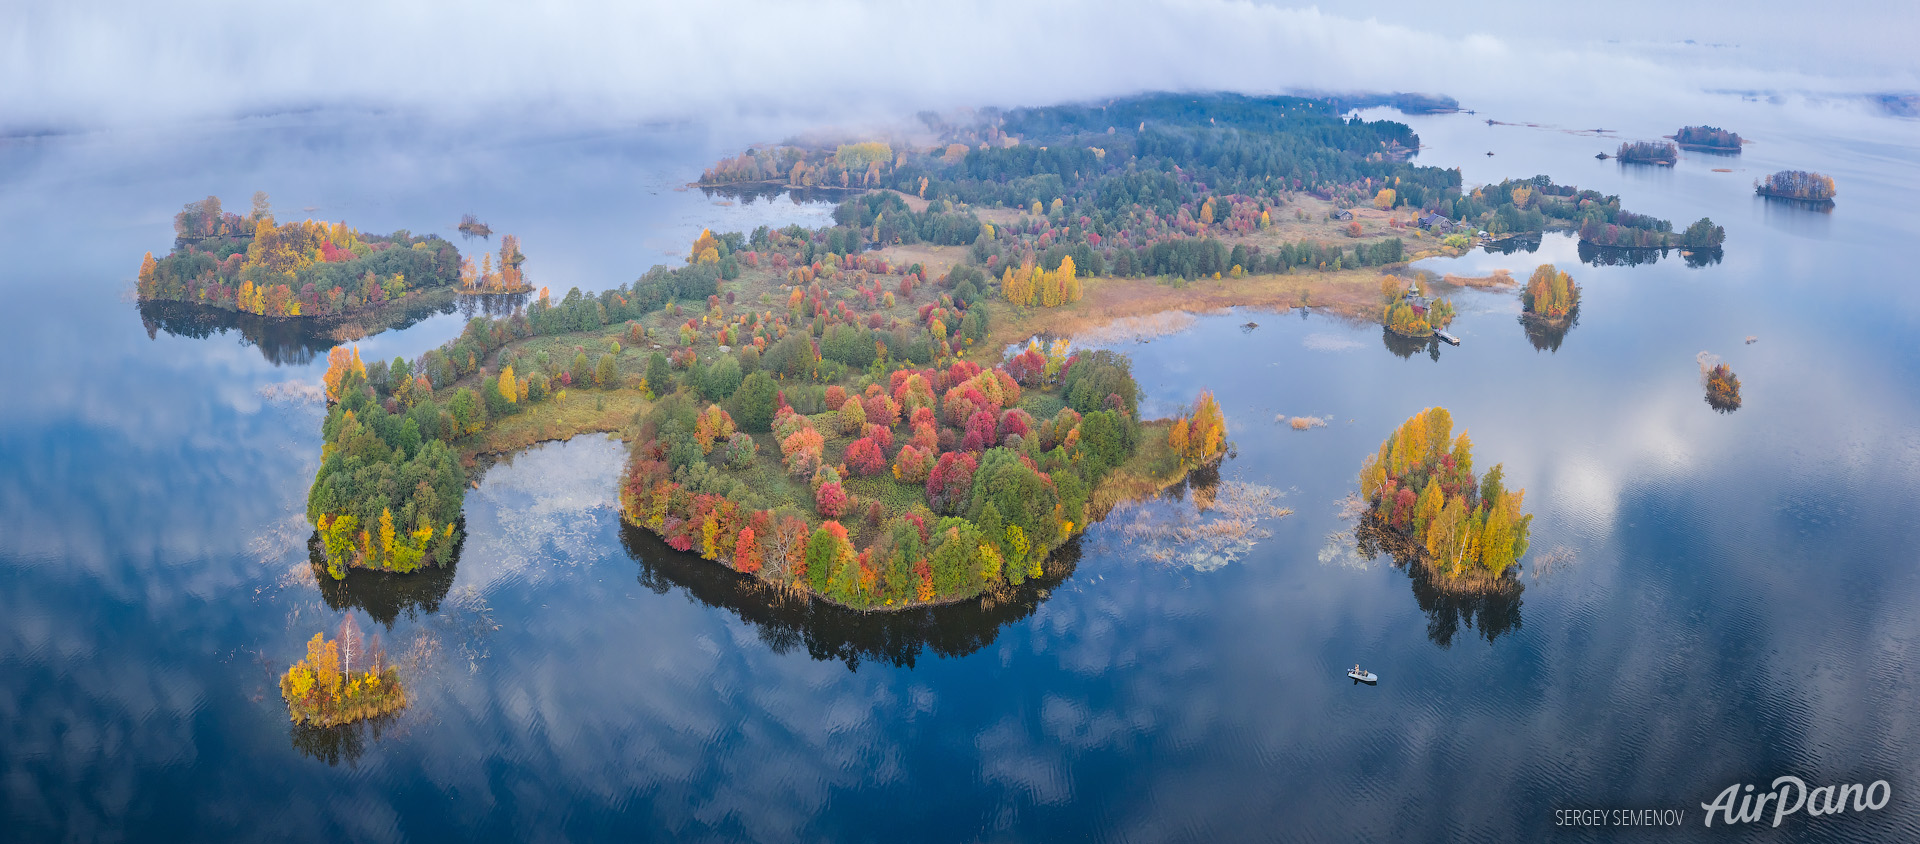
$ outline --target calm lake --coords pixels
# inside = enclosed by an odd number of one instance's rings
[[[286,382],[318,383],[329,341],[275,328],[143,313],[130,294],[142,252],[170,247],[172,212],[212,192],[236,207],[266,189],[281,217],[339,218],[367,231],[451,231],[465,211],[521,237],[535,285],[599,289],[680,257],[699,230],[826,222],[831,206],[779,197],[734,200],[676,188],[757,138],[685,128],[491,142],[312,116],[153,134],[0,139],[0,282],[15,318],[0,345],[0,826],[9,840],[1536,840],[1727,839],[1700,809],[1731,783],[1892,783],[1886,809],[1733,830],[1766,841],[1884,841],[1920,838],[1920,518],[1920,289],[1909,273],[1920,123],[1725,99],[1714,113],[1564,114],[1557,126],[1487,125],[1483,114],[1411,118],[1428,164],[1462,167],[1468,184],[1546,173],[1683,225],[1708,214],[1729,232],[1721,261],[1586,265],[1573,239],[1549,233],[1534,250],[1423,262],[1434,273],[1568,268],[1584,289],[1578,322],[1562,336],[1529,335],[1512,290],[1459,293],[1461,346],[1401,347],[1372,327],[1300,311],[1203,315],[1170,336],[1102,339],[1132,356],[1153,416],[1215,389],[1236,448],[1217,485],[1116,514],[1072,547],[1073,573],[1003,603],[876,618],[768,601],[725,572],[620,525],[614,491],[624,447],[599,436],[538,447],[493,467],[467,499],[465,551],[452,571],[317,583],[306,554],[305,492],[319,460],[321,407],[282,395]],[[1363,458],[1405,417],[1443,404],[1536,515],[1517,599],[1454,600],[1355,550],[1340,508]],[[338,732],[291,729],[275,681],[310,636],[351,616],[410,669],[412,706],[386,723]],[[1291,511],[1256,541],[1198,555],[1145,540],[1129,525],[1173,523],[1266,487]],[[1705,120],[1756,140],[1737,158],[1688,153],[1675,168],[1630,168],[1592,155]],[[1841,197],[1827,213],[1753,198],[1753,179],[1790,166],[1833,174]],[[358,344],[366,360],[417,355],[456,334],[462,314],[435,312]],[[1684,827],[1660,831],[1557,827],[1555,809],[1686,809]],[[1728,361],[1742,380],[1745,407],[1724,415],[1705,404],[1696,354]],[[1357,661],[1383,678],[1370,688],[1342,676]],[[1551,116],[1511,108],[1499,120],[1552,123]],[[1280,415],[1328,423],[1297,432]]]

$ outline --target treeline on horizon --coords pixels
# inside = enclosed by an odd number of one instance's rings
[[[142,300],[178,301],[273,317],[309,317],[338,316],[426,291],[451,287],[460,281],[460,257],[453,244],[435,235],[415,236],[403,229],[388,235],[364,234],[342,223],[327,224],[311,220],[277,224],[265,193],[255,193],[250,214],[226,212],[216,196],[187,204],[174,218],[175,248],[160,260],[147,252],[138,274],[137,293]]]
[[[1006,111],[983,109],[973,125],[949,126],[930,114],[921,117],[949,142],[928,150],[897,149],[880,141],[813,151],[789,146],[750,150],[704,173],[704,184],[754,180],[885,188],[929,201],[937,225],[898,208],[876,215],[898,227],[871,232],[864,243],[889,244],[905,228],[938,228],[941,234],[920,241],[975,243],[974,258],[997,277],[1030,257],[1041,270],[1053,271],[1067,254],[1082,275],[1202,277],[1214,274],[1277,272],[1304,267],[1371,265],[1397,261],[1404,247],[1302,243],[1283,254],[1248,247],[1236,258],[1207,238],[1247,234],[1271,224],[1293,195],[1306,193],[1350,208],[1385,200],[1387,209],[1436,215],[1500,235],[1564,226],[1603,246],[1715,248],[1711,224],[1692,238],[1674,231],[1670,222],[1621,210],[1619,198],[1552,183],[1543,176],[1462,193],[1459,170],[1420,166],[1404,160],[1420,141],[1407,125],[1393,121],[1344,119],[1327,100],[1287,97],[1147,95],[1100,106],[1068,105]],[[965,229],[965,206],[1022,208],[1030,216],[1017,227]],[[1539,207],[1512,198],[1515,186],[1528,186]],[[865,204],[885,203],[868,193]]]

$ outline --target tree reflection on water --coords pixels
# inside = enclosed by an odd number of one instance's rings
[[[394,724],[398,714],[387,714],[351,723],[329,727],[295,724],[290,729],[289,736],[292,746],[306,756],[324,761],[330,766],[337,766],[343,761],[353,768],[371,743],[378,741],[382,733]]]
[[[1385,553],[1392,559],[1393,565],[1409,576],[1418,607],[1428,616],[1428,638],[1442,648],[1449,648],[1462,627],[1474,631],[1489,642],[1522,627],[1521,608],[1524,586],[1515,578],[1507,578],[1490,588],[1459,589],[1440,582],[1427,566],[1418,562],[1418,552],[1405,537],[1381,527],[1377,519],[1368,515],[1354,531],[1360,552],[1370,561]]]
[[[328,573],[319,539],[316,532],[308,541],[309,558],[320,593],[328,608],[337,612],[358,608],[390,630],[403,612],[410,621],[438,612],[454,581],[460,550],[455,548],[452,562],[441,566],[426,566],[417,571],[403,574],[350,568],[345,579],[336,580]]]
[[[141,301],[137,306],[149,339],[156,339],[159,332],[192,339],[205,339],[232,331],[238,334],[242,345],[258,348],[264,359],[276,366],[303,366],[342,342],[338,336],[371,336],[390,329],[404,329],[433,316],[454,313],[456,305],[451,291],[433,291],[412,301],[370,313],[341,318],[273,318],[190,303],[169,301]]]
[[[678,588],[705,605],[728,610],[755,628],[761,640],[779,654],[803,648],[813,659],[842,661],[853,672],[863,660],[911,668],[924,652],[943,657],[966,656],[992,643],[1002,627],[1029,617],[1076,568],[1080,554],[1078,538],[1056,550],[1044,563],[1044,576],[998,593],[950,604],[897,611],[861,612],[779,590],[692,553],[675,551],[649,531],[624,523],[621,528],[622,543],[640,567],[639,582],[659,595]]]

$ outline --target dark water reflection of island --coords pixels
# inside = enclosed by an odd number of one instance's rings
[[[1383,326],[1381,330],[1382,340],[1387,349],[1400,358],[1408,359],[1424,351],[1434,361],[1439,361],[1441,343],[1433,336],[1420,338],[1408,337],[1397,333]]]
[[[399,716],[395,714],[388,714],[346,724],[324,727],[296,723],[289,728],[289,739],[292,746],[305,756],[325,762],[330,766],[338,766],[343,760],[352,768],[370,745],[378,742],[383,732],[392,726]]]
[[[1525,314],[1517,318],[1529,342],[1536,351],[1557,352],[1565,338],[1572,328],[1578,324],[1579,311],[1577,305],[1564,320],[1556,321],[1533,318]]]
[[[335,580],[328,572],[315,533],[308,541],[309,562],[323,601],[333,611],[359,609],[391,631],[402,613],[410,622],[437,612],[454,584],[460,549],[456,548],[453,562],[443,566],[427,566],[415,572],[403,574],[351,568],[344,579]]]
[[[1687,267],[1697,269],[1719,264],[1725,258],[1723,249],[1640,248],[1603,246],[1580,240],[1577,247],[1579,258],[1583,263],[1593,266],[1622,266],[1626,267],[1649,266],[1668,256],[1670,252],[1678,252]]]
[[[525,292],[519,293],[478,293],[462,294],[458,300],[458,310],[464,318],[471,320],[477,316],[496,317],[510,316],[529,303],[532,294]]]
[[[1369,561],[1384,555],[1409,577],[1416,602],[1427,618],[1427,635],[1432,642],[1443,649],[1451,647],[1462,626],[1469,630],[1477,630],[1480,636],[1490,643],[1501,636],[1518,630],[1522,627],[1521,610],[1523,585],[1516,580],[1506,581],[1502,588],[1489,591],[1448,589],[1423,565],[1413,564],[1404,547],[1405,540],[1381,533],[1368,519],[1354,531],[1360,553]]]
[[[276,366],[304,366],[343,341],[335,338],[344,328],[359,336],[369,336],[391,329],[405,329],[435,315],[454,313],[455,303],[450,293],[428,297],[419,302],[356,317],[329,319],[272,318],[247,313],[181,302],[144,301],[137,304],[148,339],[156,339],[159,332],[192,339],[204,339],[237,331],[242,345],[255,347],[268,362]]]
[[[815,203],[837,204],[851,196],[864,192],[864,189],[849,189],[824,186],[798,187],[772,182],[749,182],[721,185],[699,186],[701,193],[710,198],[717,197],[738,202],[743,205],[750,205],[759,200],[765,200],[770,203],[782,195],[787,195],[794,204]]]
[[[899,612],[861,612],[771,590],[758,581],[691,553],[675,551],[648,531],[622,523],[621,542],[640,567],[638,582],[659,595],[678,588],[703,604],[728,611],[754,627],[761,640],[778,654],[803,648],[813,659],[841,661],[852,671],[864,661],[911,668],[923,654],[954,658],[973,653],[992,643],[1003,627],[1031,616],[1057,586],[1073,575],[1081,554],[1078,539],[1060,548],[1044,564],[1045,575],[1011,590],[1009,594]]]

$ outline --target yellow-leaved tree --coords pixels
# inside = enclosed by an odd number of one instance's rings
[[[717,263],[720,258],[718,250],[719,241],[709,229],[704,229],[700,235],[693,244],[688,260],[689,264],[710,263]]]
[[[329,366],[323,378],[328,401],[339,401],[341,397],[341,386],[351,374],[363,379],[366,377],[366,370],[359,357],[356,346],[352,347],[337,346],[329,351]]]
[[[507,365],[502,368],[498,380],[499,391],[508,403],[517,403],[518,399],[517,389],[518,385],[512,365]]]

